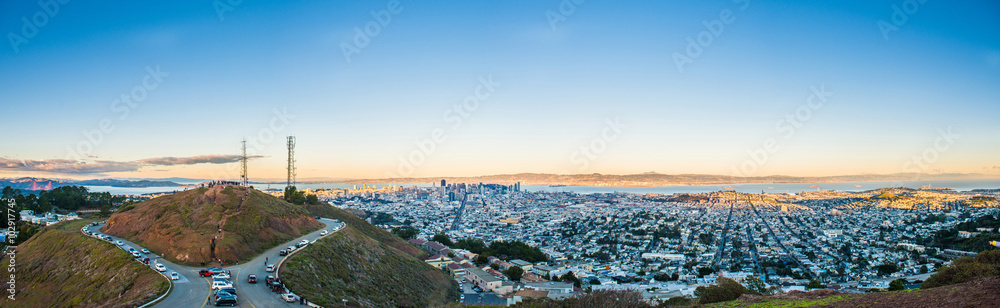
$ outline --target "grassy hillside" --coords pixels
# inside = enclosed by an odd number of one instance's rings
[[[380,242],[404,252],[420,260],[424,259],[428,256],[426,252],[406,241],[378,227],[372,225],[357,216],[346,211],[326,204],[320,204],[318,205],[304,205],[305,209],[311,213],[311,215],[341,220],[367,236]]]
[[[351,306],[380,307],[415,307],[440,306],[458,300],[457,283],[443,272],[406,253],[374,239],[355,226],[360,223],[354,222],[338,232],[318,241],[303,251],[294,255],[282,265],[281,276],[293,291],[322,306],[330,307],[342,304],[341,299],[347,298]]]
[[[711,304],[704,307],[843,307],[925,307],[929,308],[952,307],[995,307],[1000,301],[1000,277],[989,277],[958,284],[928,289],[915,289],[902,291],[859,294],[838,294],[830,296],[810,296],[810,292],[804,292],[790,293],[777,296],[746,299]]]
[[[132,257],[112,244],[82,235],[79,230],[87,222],[83,221],[72,221],[49,227],[18,247],[16,258],[17,291],[16,300],[10,301],[6,296],[0,299],[0,307],[135,307],[158,297],[168,289],[168,283],[165,278],[146,266],[134,261]],[[5,259],[0,259],[6,265],[9,261]]]
[[[229,186],[225,188],[218,187],[194,189],[152,199],[121,209],[110,217],[102,232],[128,239],[159,254],[172,261],[185,264],[212,263],[211,239],[216,239],[215,257],[229,263],[249,260],[263,251],[304,234],[321,228],[323,224],[316,221],[304,208],[252,189],[247,201],[237,213],[245,189]],[[221,224],[222,232],[218,232]]]

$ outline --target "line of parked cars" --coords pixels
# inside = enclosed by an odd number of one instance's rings
[[[210,287],[212,291],[212,303],[216,306],[236,306],[238,303],[238,297],[234,285],[230,279],[232,278],[230,273],[218,267],[210,267],[199,271],[199,275],[205,277],[211,277],[212,281]]]
[[[89,227],[94,226],[98,226],[99,222],[93,222],[84,227],[80,230],[86,235],[91,236],[113,243],[117,246],[131,255],[138,261],[149,266],[151,259],[145,255],[152,253],[148,249],[144,248],[138,250],[126,244],[120,240],[116,240],[109,236],[90,231]],[[167,268],[161,263],[156,263],[151,267],[160,272],[167,272]],[[168,276],[171,280],[179,280],[180,278],[179,274],[175,272],[168,273]]]

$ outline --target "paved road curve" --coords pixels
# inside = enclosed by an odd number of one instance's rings
[[[238,295],[239,307],[265,308],[276,307],[304,307],[296,303],[285,303],[277,293],[272,292],[264,286],[264,279],[269,273],[265,272],[265,258],[271,264],[275,264],[282,258],[277,252],[303,240],[315,241],[323,230],[333,231],[343,224],[336,220],[323,218],[319,221],[324,223],[325,227],[268,250],[248,262],[222,268],[231,273],[233,283]],[[198,272],[202,267],[192,267],[175,264],[153,253],[145,255],[150,258],[150,266],[160,262],[167,267],[166,273],[177,272],[181,279],[173,281],[174,285],[172,293],[153,307],[203,307],[213,305],[209,302],[210,290],[210,278],[201,277]],[[114,241],[120,240],[126,245],[140,250],[144,247],[120,238],[112,236]],[[95,226],[86,226],[87,230],[96,234],[104,234],[99,231],[103,224]],[[247,283],[247,277],[251,274],[256,274],[260,282],[256,284]]]

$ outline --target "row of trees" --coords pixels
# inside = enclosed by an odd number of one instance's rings
[[[118,195],[112,195],[107,192],[88,192],[87,188],[83,186],[62,186],[51,190],[34,192],[24,195],[21,190],[8,186],[3,189],[2,194],[2,199],[13,199],[18,206],[19,210],[31,210],[37,213],[43,213],[52,211],[58,208],[67,211],[75,211],[80,209],[91,208],[95,209],[104,207],[111,208],[116,207],[124,203],[128,199],[124,196]]]
[[[536,247],[533,247],[517,240],[511,241],[493,241],[487,245],[483,240],[471,238],[461,239],[454,243],[445,233],[438,233],[433,236],[431,240],[456,249],[464,249],[477,254],[483,257],[490,256],[494,256],[505,259],[520,259],[534,263],[548,260],[547,256]]]
[[[2,191],[1,200],[13,200],[16,205],[15,211],[9,214],[15,217],[2,225],[6,229],[13,228],[18,231],[18,235],[15,239],[14,244],[19,245],[41,230],[41,226],[19,223],[22,218],[20,214],[20,210],[30,210],[36,213],[45,213],[53,211],[67,212],[90,208],[100,208],[102,216],[109,216],[111,207],[116,207],[126,202],[126,196],[116,196],[106,192],[99,193],[89,192],[84,186],[63,186],[47,191],[30,192],[26,195],[20,190],[7,186]]]

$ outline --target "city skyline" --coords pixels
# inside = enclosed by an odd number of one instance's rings
[[[0,103],[4,108],[0,177],[35,176],[63,178],[239,178],[239,141],[248,138],[250,179],[285,177],[285,135],[295,135],[298,178],[448,177],[522,173],[589,174],[685,174],[825,176],[859,174],[932,173],[978,173],[999,178],[1000,116],[1000,37],[997,4],[985,1],[946,5],[930,1],[911,8],[898,1],[810,4],[731,1],[709,3],[601,2],[438,3],[373,1],[345,3],[244,3],[222,8],[208,4],[72,4],[3,3],[0,12],[0,29],[8,39],[0,48]]]

